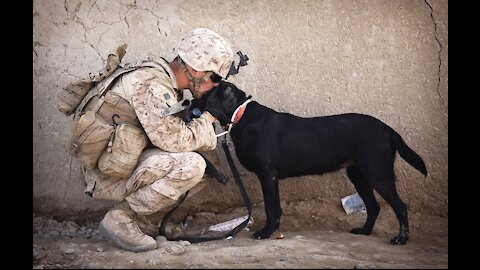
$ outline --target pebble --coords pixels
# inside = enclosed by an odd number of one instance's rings
[[[158,248],[159,247],[166,245],[168,242],[169,241],[165,238],[167,237],[161,236],[160,235],[155,238]]]
[[[47,255],[47,253],[43,252],[39,252],[34,250],[33,253],[33,259],[36,260],[40,260],[46,257]]]
[[[372,265],[370,265],[358,264],[354,266],[354,269],[374,269],[376,268]]]
[[[97,229],[89,228],[85,226],[80,226],[72,221],[66,221],[60,222],[55,220],[40,216],[34,216],[33,225],[33,238],[82,238],[103,239],[104,237],[99,233]]]
[[[179,242],[178,240],[178,244],[182,246],[189,246],[192,244],[188,241],[184,240],[180,240]]]
[[[184,250],[183,246],[176,244],[178,245],[173,245],[169,247],[165,250],[168,250],[166,251],[173,255],[180,255],[184,253],[185,253],[185,248]]]
[[[160,236],[160,235],[156,237],[156,241],[158,241],[163,242],[168,241],[166,237],[164,236]]]
[[[66,254],[74,254],[75,253],[75,249],[71,248],[67,248],[64,252]]]

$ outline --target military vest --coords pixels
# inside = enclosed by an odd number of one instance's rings
[[[65,144],[67,151],[79,160],[85,168],[90,169],[98,168],[104,174],[117,177],[128,178],[133,172],[137,164],[140,154],[149,142],[148,138],[137,117],[134,109],[127,100],[114,93],[109,91],[121,75],[135,70],[142,67],[149,67],[164,68],[159,64],[153,61],[140,61],[126,64],[122,67],[120,63],[125,53],[126,45],[119,47],[109,55],[104,68],[94,73],[90,73],[88,77],[71,83],[64,87],[58,96],[59,102],[57,106],[59,110],[68,116],[74,113],[74,120]]]

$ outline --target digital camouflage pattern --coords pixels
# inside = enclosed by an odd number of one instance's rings
[[[143,152],[140,158],[139,165],[130,178],[126,179],[115,177],[110,177],[100,173],[98,169],[90,169],[86,171],[85,178],[87,185],[85,192],[91,194],[93,198],[117,201],[127,200],[130,206],[136,213],[144,215],[152,214],[162,209],[173,205],[180,196],[195,186],[202,180],[206,164],[204,159],[198,154],[194,152],[172,153],[166,152],[159,149],[148,149]]]
[[[175,90],[176,83],[173,77],[173,72],[165,61],[161,60],[159,63],[165,68],[172,78],[168,76],[163,69],[151,68],[141,68],[133,72],[123,75],[121,82],[115,87],[109,90],[117,93],[128,101],[135,110],[136,114],[146,133],[153,144],[164,151],[175,152],[195,151],[199,150],[204,151],[212,150],[216,147],[217,141],[213,127],[211,123],[205,116],[193,119],[190,123],[185,123],[182,118],[174,115],[163,117],[161,112],[180,100],[179,91]]]
[[[198,28],[188,33],[177,45],[177,52],[183,61],[193,68],[198,71],[212,71],[224,78],[225,78],[229,72],[231,64],[234,60],[234,54],[229,44],[218,34],[211,30],[203,28]]]
[[[176,89],[176,82],[172,71],[165,60],[158,61],[166,69],[145,67],[123,75],[110,91],[124,98],[132,105],[141,124],[153,145],[159,148],[145,150],[141,155],[137,167],[131,176],[125,179],[105,176],[96,169],[87,170],[85,177],[87,185],[86,192],[97,198],[118,201],[127,200],[134,211],[140,214],[152,214],[172,204],[183,194],[201,181],[205,170],[205,160],[198,154],[192,151],[206,151],[215,149],[217,142],[213,126],[205,116],[193,119],[190,123],[185,123],[182,118],[174,115],[162,117],[161,112],[181,99]],[[171,78],[165,71],[169,73]]]

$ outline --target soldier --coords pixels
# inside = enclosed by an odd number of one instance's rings
[[[107,212],[99,226],[99,231],[119,247],[128,251],[141,252],[157,249],[156,240],[143,232],[139,226],[139,220],[174,205],[180,196],[198,184],[203,178],[206,166],[205,160],[196,151],[215,150],[217,140],[212,123],[222,114],[222,108],[213,101],[207,101],[204,112],[200,116],[187,123],[177,114],[166,114],[164,111],[181,100],[182,89],[189,89],[194,98],[199,98],[218,85],[220,80],[227,77],[234,59],[234,55],[230,46],[221,36],[209,29],[199,28],[188,33],[178,44],[176,50],[178,54],[170,63],[164,59],[158,59],[159,68],[145,67],[123,74],[112,87],[109,94],[122,98],[132,107],[136,117],[154,147],[147,148],[141,152],[137,166],[130,177],[124,178],[106,175],[96,168],[86,170],[85,178],[87,185],[86,192],[94,198],[113,200],[121,202]]]

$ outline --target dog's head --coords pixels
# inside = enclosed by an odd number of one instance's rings
[[[210,91],[206,94],[200,99],[192,101],[191,109],[196,107],[203,111],[205,106],[205,101],[209,98],[213,98],[219,100],[223,106],[225,115],[230,119],[234,113],[235,109],[248,99],[251,98],[246,96],[246,93],[238,88],[233,84],[229,82],[224,81],[220,81],[219,85],[215,88]],[[233,107],[229,104],[225,104],[224,100],[227,97],[231,98],[232,94],[234,98]],[[229,123],[222,119],[218,119],[221,125],[225,126]]]

